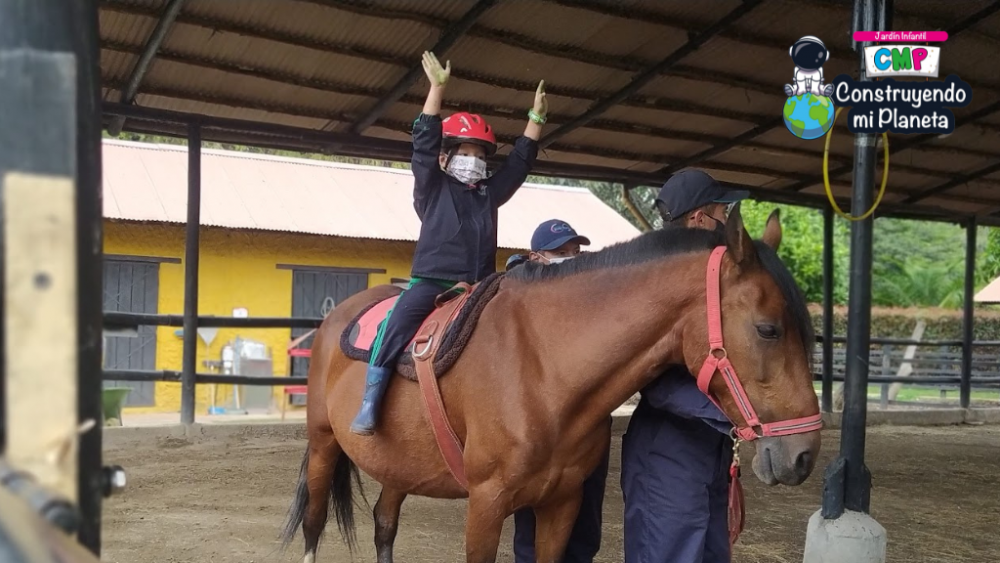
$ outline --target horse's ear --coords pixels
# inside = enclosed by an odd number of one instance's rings
[[[740,203],[736,203],[729,215],[726,225],[726,242],[728,251],[735,262],[741,266],[748,266],[755,263],[757,259],[756,249],[748,232],[746,231],[740,210]]]
[[[782,228],[780,222],[780,209],[776,208],[768,217],[762,239],[764,243],[776,251],[778,250],[782,239]]]

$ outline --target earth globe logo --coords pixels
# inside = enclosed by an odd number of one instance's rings
[[[788,97],[783,108],[783,116],[786,127],[792,134],[801,139],[810,140],[818,138],[826,134],[834,124],[835,108],[830,98],[806,92],[800,95]]]

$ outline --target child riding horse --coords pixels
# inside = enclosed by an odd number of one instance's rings
[[[527,177],[537,156],[539,139],[547,110],[543,81],[539,84],[527,125],[502,166],[490,177],[486,172],[486,158],[493,155],[497,149],[494,131],[479,115],[459,111],[442,121],[439,115],[444,90],[450,76],[450,60],[443,69],[433,53],[424,52],[423,66],[431,85],[422,112],[414,122],[411,166],[414,177],[414,207],[422,224],[413,260],[410,282],[380,327],[372,348],[363,401],[351,428],[355,434],[370,435],[374,433],[382,400],[399,356],[415,335],[421,324],[433,310],[436,296],[460,282],[475,283],[496,271],[498,208],[511,198]]]

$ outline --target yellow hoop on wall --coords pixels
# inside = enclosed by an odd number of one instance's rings
[[[883,131],[882,135],[884,148],[884,167],[881,187],[875,201],[870,209],[861,216],[853,216],[846,213],[838,206],[833,196],[830,184],[828,162],[830,142],[836,122],[843,107],[839,107],[835,112],[834,121],[826,135],[823,159],[823,175],[825,191],[833,209],[838,214],[844,218],[851,221],[858,221],[863,220],[870,216],[876,210],[880,203],[885,192],[887,184],[889,165],[889,150],[887,133]]]

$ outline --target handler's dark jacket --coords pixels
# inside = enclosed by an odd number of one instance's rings
[[[414,123],[411,168],[415,178],[414,207],[422,223],[411,270],[411,276],[469,283],[475,283],[496,271],[498,208],[509,200],[523,183],[530,172],[538,153],[538,142],[523,136],[518,138],[502,166],[490,177],[480,182],[477,188],[471,188],[442,171],[438,162],[442,140],[442,121],[440,117],[421,114]]]

